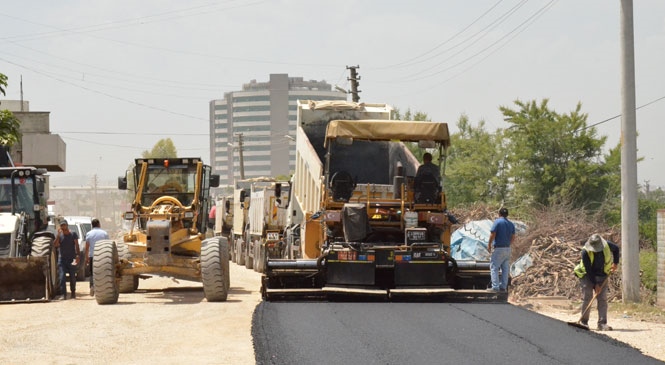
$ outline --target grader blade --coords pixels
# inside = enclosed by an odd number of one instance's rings
[[[8,258],[4,258],[0,259],[0,303],[33,302],[38,302],[50,300],[52,289],[49,284],[49,277],[50,273],[49,266],[49,257],[40,257],[28,256],[30,257]]]

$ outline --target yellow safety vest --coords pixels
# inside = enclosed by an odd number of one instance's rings
[[[603,249],[604,257],[604,270],[605,274],[610,275],[611,269],[613,262],[613,255],[609,246],[607,243],[604,243]],[[574,273],[580,278],[583,278],[586,274],[586,272],[582,258],[580,262],[574,269]],[[592,265],[594,261],[594,252],[590,251],[587,251],[590,259]]]

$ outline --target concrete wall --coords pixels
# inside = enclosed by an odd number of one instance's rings
[[[10,148],[10,154],[15,164],[19,164],[41,168],[45,168],[49,171],[58,172],[63,172],[66,168],[66,144],[59,135],[50,133],[50,112],[28,112],[28,101],[23,102],[24,111],[20,111],[21,102],[14,100],[2,100],[0,103],[0,108],[5,108],[13,112],[14,116],[21,122],[20,131],[22,135],[21,141]]]
[[[665,308],[665,208],[657,211],[657,297],[656,301],[658,306]]]

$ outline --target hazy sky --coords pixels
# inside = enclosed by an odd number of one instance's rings
[[[514,100],[550,100],[550,107],[561,113],[571,112],[580,101],[591,125],[621,114],[620,55],[620,0],[518,0],[432,1],[306,0],[238,1],[105,0],[19,1],[0,0],[0,72],[10,77],[6,99],[20,99],[20,79],[22,75],[24,100],[29,100],[31,111],[50,111],[51,132],[59,134],[67,145],[67,172],[52,174],[52,185],[88,185],[94,173],[108,186],[145,150],[150,149],[159,139],[172,137],[180,156],[200,156],[209,163],[208,103],[254,79],[267,82],[270,73],[286,73],[349,88],[347,65],[359,65],[361,101],[388,103],[400,109],[426,112],[433,121],[449,122],[452,132],[460,115],[466,114],[474,124],[483,119],[490,129],[506,126],[498,107],[511,106]],[[665,136],[665,86],[665,0],[636,0],[634,4],[637,106],[637,110],[638,156],[645,158],[638,166],[638,183],[665,187],[665,155],[659,147]],[[606,149],[619,143],[621,118],[614,118],[598,125],[598,134],[608,137]]]

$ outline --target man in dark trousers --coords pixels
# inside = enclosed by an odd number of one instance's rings
[[[66,274],[69,274],[71,298],[76,298],[76,275],[80,252],[79,243],[79,238],[76,232],[69,231],[67,220],[62,220],[54,242],[54,247],[59,249],[58,265],[59,269],[60,287],[63,299],[67,299],[66,288]]]
[[[508,218],[508,208],[500,208],[499,213],[499,218],[494,221],[490,231],[491,232],[488,244],[488,250],[491,255],[490,264],[491,288],[488,289],[489,292],[506,292],[507,290],[510,272],[511,244],[513,243],[515,232],[515,226]],[[502,273],[499,279],[499,271]]]
[[[579,279],[583,293],[582,314],[578,323],[588,328],[588,323],[590,312],[588,309],[595,292],[596,294],[598,315],[597,330],[602,331],[613,330],[607,323],[607,307],[608,309],[607,296],[609,275],[615,271],[620,258],[620,250],[617,245],[604,239],[598,234],[593,234],[586,242],[583,247],[581,262],[575,267],[574,271]]]
[[[94,283],[93,279],[94,275],[92,270],[94,254],[94,248],[97,241],[101,240],[105,240],[109,239],[108,233],[100,227],[100,222],[98,218],[93,218],[91,222],[92,228],[86,235],[85,239],[86,239],[85,249],[86,255],[86,265],[90,265],[90,295],[93,296],[94,294]]]

